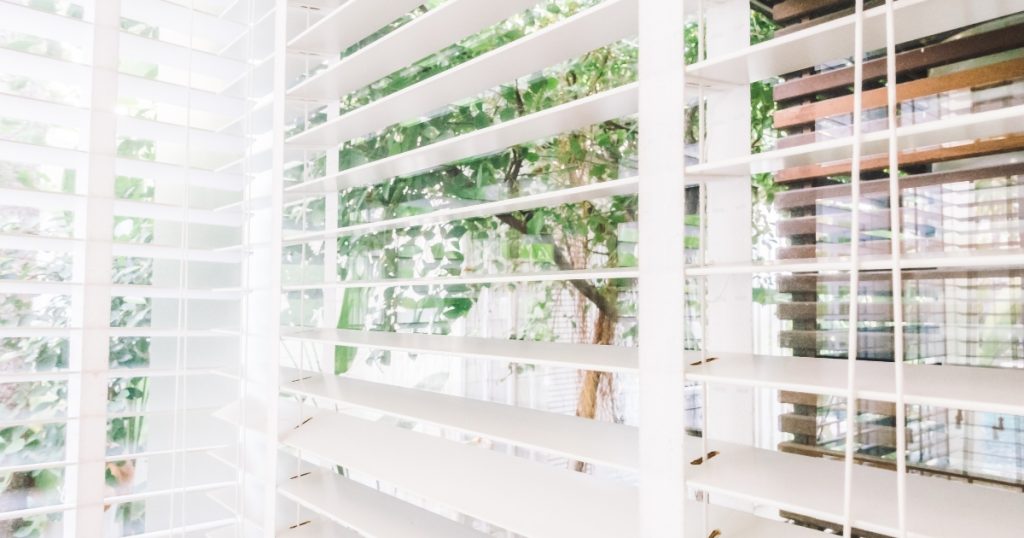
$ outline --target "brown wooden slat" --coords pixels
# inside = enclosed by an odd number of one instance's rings
[[[1018,266],[1011,268],[989,268],[967,269],[956,268],[903,270],[904,280],[927,281],[935,281],[951,279],[961,279],[995,277],[1024,277],[1024,268]],[[843,285],[849,282],[849,276],[844,273],[827,273],[823,274],[809,273],[782,276],[778,278],[779,293],[806,292],[816,292],[819,287],[823,287],[833,284]],[[886,271],[862,271],[860,278],[862,283],[871,281],[880,282],[891,282],[890,272]],[[952,284],[943,282],[944,286]]]
[[[831,140],[843,136],[852,136],[852,126],[847,126],[841,131],[838,129],[830,132],[825,130],[821,131],[808,130],[806,131],[788,135],[777,139],[775,145],[776,149],[782,149],[799,146],[825,140]],[[862,133],[866,134],[869,133],[883,130],[887,128],[887,117],[873,119],[867,120],[862,123]]]
[[[850,243],[818,243],[816,244],[786,246],[777,248],[778,259],[789,260],[842,257],[849,256]],[[891,251],[890,241],[882,239],[867,241],[861,241],[859,249],[860,255],[866,256],[875,255],[888,255]],[[922,243],[934,246],[937,250],[941,245],[941,241],[933,239],[920,239],[912,241],[904,239],[904,244],[918,244]]]
[[[818,426],[817,417],[812,415],[801,415],[793,413],[784,413],[779,416],[779,430],[784,433],[811,436],[816,436],[818,431]]]
[[[772,10],[772,16],[774,21],[778,23],[798,18],[810,16],[829,10],[849,4],[849,0],[786,0],[775,5]]]
[[[849,303],[828,302],[804,302],[782,303],[778,305],[778,319],[791,320],[804,319],[845,320],[849,317]],[[891,304],[862,304],[858,310],[861,321],[892,321]],[[915,323],[929,322],[934,323],[942,323],[945,319],[945,309],[940,308],[930,312],[923,312],[908,321]]]
[[[779,236],[788,237],[796,235],[811,235],[826,232],[850,230],[850,225],[848,215],[845,216],[845,222],[829,222],[830,215],[810,215],[781,219],[776,226]],[[889,229],[890,215],[888,210],[881,210],[861,219],[860,226],[862,232]],[[903,229],[906,230],[912,226],[918,228],[930,225],[940,227],[945,220],[942,214],[915,209],[908,212],[914,215],[916,221],[912,224],[903,223]]]
[[[808,245],[796,245],[778,248],[778,259],[795,260],[801,260],[824,259],[850,256],[850,243],[819,243]],[[903,245],[912,252],[925,252],[938,253],[953,245],[936,238],[903,239]],[[888,239],[876,239],[869,241],[861,241],[860,246],[860,254],[867,256],[873,255],[884,256],[892,253],[892,246]],[[976,246],[974,250],[1021,249],[1021,241],[1002,241],[1000,242],[987,242]]]
[[[912,175],[899,178],[901,190],[968,181],[973,181],[1024,174],[1024,162],[961,170]],[[820,200],[830,199],[850,196],[850,184],[841,184],[797,189],[780,192],[775,195],[775,205],[777,209],[787,209],[815,205]],[[861,181],[861,194],[866,195],[889,192],[888,179]]]
[[[784,348],[797,349],[831,349],[845,354],[845,351],[838,351],[845,347],[848,335],[846,330],[784,330],[779,332],[779,345]],[[892,333],[860,330],[858,334],[858,360],[891,360],[894,350]],[[946,340],[941,333],[930,334],[917,332],[912,339],[908,339],[908,359],[913,360],[917,358],[944,356]]]
[[[900,83],[896,86],[897,103],[959,89],[987,87],[998,83],[1007,82],[1024,77],[1024,58],[1020,58],[944,75]],[[843,114],[851,114],[854,106],[854,95],[847,95],[796,106],[776,111],[773,116],[775,128],[780,129],[813,122],[818,119]],[[887,88],[879,88],[863,92],[863,102],[863,110],[888,106]]]
[[[808,319],[847,319],[849,312],[849,303],[829,302],[820,301],[816,302],[803,301],[783,303],[778,304],[778,317],[785,320]],[[914,304],[905,309],[907,313],[907,320],[912,323],[934,323],[941,324],[945,323],[945,317],[951,310],[947,305],[939,303],[925,303],[920,305]],[[892,303],[866,303],[860,305],[858,310],[861,321],[875,320],[892,321]]]
[[[1015,482],[997,478],[978,475],[966,475],[961,471],[952,469],[946,470],[936,467],[908,464],[908,470],[925,475],[938,476],[970,483],[974,482],[1005,487],[1009,489],[1024,491],[1020,482]],[[821,447],[802,445],[790,442],[779,443],[779,451],[802,454],[809,456],[822,456],[842,459],[842,452],[830,451]],[[895,463],[883,458],[858,454],[854,457],[859,463],[892,470],[896,468]],[[889,538],[866,533],[862,531],[857,531],[867,537]],[[827,522],[821,522],[826,526],[838,528],[841,535],[841,526],[837,527]],[[810,521],[811,519],[804,516],[796,515],[801,519]],[[878,413],[892,416],[895,411],[888,413]],[[789,512],[781,512],[785,514],[793,514]],[[859,404],[857,409],[862,409]]]
[[[783,36],[833,20],[854,14],[855,10],[852,6],[852,2],[849,2],[850,7],[834,11],[811,19],[793,23],[779,29],[775,33],[776,36]],[[884,4],[886,0],[864,0],[864,11]]]
[[[818,275],[814,273],[805,274],[783,275],[778,276],[776,280],[779,293],[816,293],[818,284]]]
[[[1013,134],[1005,137],[962,142],[958,144],[926,149],[917,149],[900,151],[899,162],[902,166],[941,162],[965,158],[982,156],[1017,150],[1024,148],[1024,134]],[[784,183],[849,173],[851,169],[851,158],[831,164],[814,164],[788,168],[775,172],[775,182]],[[888,166],[888,153],[866,156],[861,162],[861,171],[871,171],[882,170]]]
[[[844,401],[840,398],[823,395],[790,391],[779,391],[779,401],[782,403],[820,407],[827,406]],[[871,400],[858,399],[858,411],[891,416],[895,414],[895,404],[888,402],[883,402]],[[820,360],[836,360],[838,359],[823,358]]]
[[[804,245],[796,245],[778,248],[777,255],[779,260],[798,260],[825,259],[850,256],[850,243],[823,243]],[[946,247],[953,246],[940,239],[932,238],[903,239],[903,245],[914,252],[931,253],[937,253],[946,252]],[[891,243],[886,238],[860,242],[859,255],[868,256],[884,256],[891,253]],[[1017,241],[989,243],[978,245],[978,250],[1015,249],[1021,248],[1021,243]]]
[[[898,73],[927,68],[1013,49],[1024,46],[1024,23],[997,30],[915,49],[896,54],[896,67]],[[853,67],[848,67],[785,81],[773,87],[773,95],[777,102],[853,85]],[[884,77],[886,73],[886,59],[883,57],[864,62],[864,79],[870,79]]]

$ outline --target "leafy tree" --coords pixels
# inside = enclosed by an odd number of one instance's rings
[[[607,199],[465,220],[338,238],[339,277],[350,280],[454,275],[475,273],[636,265],[635,253],[625,239],[637,220],[636,196],[617,196]],[[621,118],[543,140],[516,146],[499,153],[456,162],[412,176],[399,177],[378,185],[347,189],[339,194],[340,215],[331,215],[330,227],[412,215],[442,208],[606,181],[635,174],[637,133],[635,118]],[[344,144],[338,155],[342,170],[520,117],[629,83],[636,79],[636,45],[628,40],[597,49],[563,64],[501,86],[472,99],[452,105],[422,121],[390,126],[376,134]],[[444,334],[469,313],[486,285],[412,286],[378,289],[346,289],[341,300],[338,327],[394,331],[400,327]],[[577,335],[597,344],[629,343],[636,335],[633,282],[613,279],[597,281],[576,280],[548,284],[536,302],[541,322],[528,324],[526,332],[509,338],[552,339],[550,299],[561,290],[571,291],[576,300]],[[373,102],[596,3],[554,0],[483,32],[342,99],[342,112]],[[771,140],[771,116],[774,106],[768,82],[751,86],[754,152]],[[603,398],[610,395],[612,378],[607,372],[584,372],[576,413],[593,419]],[[319,220],[324,207],[321,201],[293,206],[290,218]],[[770,200],[775,188],[770,176],[762,176],[752,183],[758,201]],[[767,18],[755,14],[752,25],[755,42],[771,37],[772,27]],[[347,372],[356,350],[339,347],[336,352],[336,372]],[[696,61],[696,24],[687,28],[688,62]],[[466,258],[498,244],[501,254],[484,260]],[[323,158],[308,163],[313,176],[325,173]],[[389,352],[373,352],[368,360],[386,365]],[[690,143],[696,141],[695,121],[691,121]],[[324,121],[326,114],[318,114],[309,123]]]

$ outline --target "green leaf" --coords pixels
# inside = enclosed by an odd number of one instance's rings
[[[540,235],[543,229],[545,222],[544,216],[541,211],[537,211],[527,222],[526,228],[529,235]]]
[[[48,490],[55,489],[61,485],[62,481],[61,476],[59,475],[51,469],[43,469],[45,470],[36,471],[32,473],[35,487],[42,490]]]

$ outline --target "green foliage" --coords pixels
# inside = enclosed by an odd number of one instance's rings
[[[636,265],[635,247],[623,241],[623,231],[636,224],[637,197],[618,196],[607,199],[427,226],[392,230],[338,238],[339,276],[347,280],[428,277],[557,269],[560,263],[575,267]],[[349,189],[339,194],[340,212],[327,227],[354,225],[610,180],[635,174],[637,133],[635,119],[625,118],[443,166],[376,185]],[[505,84],[469,100],[454,104],[423,120],[390,126],[375,134],[346,143],[339,152],[340,169],[346,169],[517,118],[636,80],[636,46],[622,41],[590,52],[563,64]],[[470,286],[414,286],[387,288],[348,288],[343,295],[338,327],[405,330],[447,333],[454,323],[469,314],[484,285]],[[550,2],[421,61],[343,99],[342,112],[363,106],[496,48],[584,8],[594,2]],[[770,129],[774,104],[768,82],[751,87],[753,143],[758,151],[773,135]],[[549,340],[557,337],[550,329],[552,292],[570,283],[554,283],[543,287],[547,301],[534,297],[526,332],[530,338]],[[613,315],[619,292],[631,281],[595,282],[596,296],[611,300],[590,304]],[[775,188],[769,176],[755,178],[752,184],[759,201],[770,200]],[[769,20],[757,15],[751,23],[755,41],[767,38],[773,30]],[[353,348],[336,349],[336,372],[347,371],[356,355]],[[687,28],[687,62],[696,61],[696,24]],[[295,223],[320,210],[311,204],[296,208],[289,217]],[[307,163],[307,173],[323,174],[322,158]],[[371,362],[388,363],[388,354],[378,352],[367,357]],[[691,237],[686,248],[696,248],[697,237]]]
[[[62,460],[65,456],[65,425],[58,423],[45,423],[45,419],[62,417],[67,408],[67,384],[64,380],[0,384],[0,416],[37,420],[41,423],[0,428],[0,465],[43,463]],[[108,421],[108,444],[111,450],[122,452],[135,451],[144,447],[144,417],[131,415],[145,410],[148,393],[148,377],[125,377],[111,380],[108,385],[108,410],[128,415]],[[69,341],[65,338],[25,338],[0,339],[0,371],[51,371],[69,368]],[[70,296],[62,295],[44,297],[7,294],[0,301],[0,325],[64,327],[69,325]],[[40,251],[5,250],[0,262],[0,278],[56,282],[71,280],[71,258]],[[0,494],[16,504],[27,502],[24,493],[31,490],[34,502],[45,502],[46,498],[59,495],[63,485],[63,472],[56,468],[0,476]],[[69,193],[74,190],[75,177],[71,171],[54,171],[47,167],[19,167],[3,163],[0,173],[4,183],[24,189]],[[25,208],[18,216],[18,233],[65,237],[71,233],[73,215],[69,212],[48,215],[35,208]],[[147,367],[149,359],[149,338],[116,338],[110,344],[110,368]],[[111,326],[142,326],[148,323],[152,307],[149,300],[129,297],[114,297],[111,304]],[[151,284],[154,263],[151,259],[116,258],[111,262],[112,281],[119,284]],[[153,219],[116,219],[112,232],[118,241],[145,243],[153,241]],[[42,536],[52,517],[43,514],[0,524],[0,534],[31,537]],[[137,178],[116,178],[115,195],[122,199],[151,200],[155,193],[153,184]],[[123,140],[118,147],[119,156],[142,159],[153,158],[153,142]],[[141,524],[144,502],[118,507],[119,518],[128,526]]]

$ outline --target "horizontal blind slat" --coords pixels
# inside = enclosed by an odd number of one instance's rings
[[[906,364],[905,369],[905,400],[907,404],[938,406],[948,408],[1024,415],[1024,369],[942,365],[922,365]],[[842,360],[801,357],[775,357],[731,353],[721,354],[711,353],[716,360],[703,364],[696,364],[687,369],[686,377],[688,381],[759,387],[836,396],[846,396],[846,363]],[[890,402],[896,401],[893,363],[873,361],[858,361],[856,394],[859,398]]]
[[[336,237],[374,233],[394,229],[445,223],[469,218],[488,217],[505,213],[530,209],[548,207],[612,196],[635,194],[637,189],[638,177],[629,177],[576,187],[572,187],[543,193],[517,197],[491,202],[480,203],[462,207],[439,209],[418,215],[391,219],[382,219],[321,232],[304,233],[287,236],[283,239],[285,245]]]
[[[687,483],[692,487],[773,507],[836,523],[843,522],[842,495],[843,461],[790,454],[712,440],[708,447],[720,453],[700,465],[689,465]],[[908,529],[910,537],[958,538],[975,535],[1010,538],[1018,535],[1024,520],[1019,493],[918,475],[907,475],[908,516]],[[889,535],[897,534],[895,474],[891,471],[857,464],[853,477],[853,523],[856,528]],[[693,459],[700,456],[700,448],[692,442],[688,450]]]
[[[382,37],[365,48],[348,56],[292,88],[290,93],[293,97],[320,96],[341,97],[415,63],[417,61],[490,25],[500,21],[539,2],[539,0],[519,0],[503,1],[496,5],[469,0],[452,0],[413,20],[401,28]],[[312,36],[301,37],[302,41],[313,42]],[[346,19],[344,23],[352,23]]]
[[[505,122],[361,165],[285,188],[285,196],[290,199],[299,198],[350,188],[377,184],[389,178],[421,172],[451,162],[503,150],[515,145],[552,136],[609,120],[631,115],[637,111],[637,85],[634,83],[603,92]]]
[[[329,283],[325,282],[310,284],[289,284],[282,287],[283,291],[291,291],[321,289],[380,288],[406,286],[448,286],[482,284],[538,282],[606,279],[612,278],[635,279],[639,275],[636,267],[621,267],[619,268],[603,268],[557,271],[542,271],[526,273],[473,274],[445,277],[423,277],[365,280],[347,280]]]
[[[577,56],[636,33],[636,0],[609,0],[585,11],[393,94],[287,139],[287,144],[311,146],[333,146],[393,124],[419,117],[433,110],[490,89],[498,85]]]
[[[443,538],[482,538],[486,535],[466,526],[378,491],[326,470],[322,470],[284,480],[278,488],[281,494],[314,512],[348,528],[330,528],[331,535],[342,537],[372,536],[379,538],[405,538],[411,536]],[[311,527],[302,536],[307,535],[315,527]]]
[[[560,537],[576,535],[616,538],[631,535],[638,522],[634,488],[597,478],[398,428],[338,414],[322,413],[283,437],[284,444],[370,475],[468,514],[516,532],[538,537]],[[337,443],[338,438],[361,439],[362,443]],[[594,506],[603,506],[603,510],[595,511]]]
[[[855,15],[849,15],[838,19],[814,25],[808,28],[724,55],[695,63],[687,67],[687,77],[704,80],[713,83],[746,84],[793,72],[850,56],[852,50]],[[894,7],[894,12],[897,43],[903,43],[1024,10],[1024,3],[1020,0],[996,0],[989,2],[974,2],[955,0],[900,0]],[[885,5],[864,10],[864,48],[868,51],[885,47]]]
[[[465,337],[336,329],[282,329],[282,337],[287,339],[416,353],[429,353],[557,366],[615,372],[636,370],[636,354],[634,348],[588,344],[572,344],[519,340],[504,340],[495,338]]]
[[[330,12],[320,20],[288,42],[287,47],[291,50],[328,53],[333,54],[341,52],[383,26],[420,5],[423,0],[393,0],[383,4],[374,0],[349,0]]]
[[[628,426],[567,415],[376,383],[348,377],[323,376],[301,370],[287,369],[282,371],[282,391],[292,394],[321,398],[330,402],[361,407],[409,419],[422,421],[489,437],[497,440],[593,463],[628,469],[636,467],[638,459],[636,429]]]

